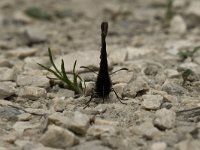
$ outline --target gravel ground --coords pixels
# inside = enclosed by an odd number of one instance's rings
[[[154,0],[112,0],[108,1],[104,0],[20,0],[0,0],[0,106],[0,150],[107,150],[200,150],[200,144],[200,55],[200,51],[191,52],[196,48],[198,49],[200,30],[200,0],[174,0],[173,7],[173,17],[167,20],[165,16],[166,8],[166,1]],[[111,72],[120,68],[125,67],[130,70],[116,73],[111,76],[113,87],[119,95],[125,98],[126,105],[121,104],[112,92],[103,104],[101,99],[94,99],[87,108],[83,109],[91,94],[96,80],[96,74],[84,70],[79,66],[99,67],[100,45],[100,25],[102,21],[108,21],[109,25],[107,41],[108,62]],[[72,72],[74,61],[77,60],[77,71],[86,82],[87,87],[85,95],[78,97],[62,83],[49,78],[54,76],[40,67],[38,63],[51,67],[47,50],[50,46],[55,60],[56,66],[60,67],[61,59],[64,59],[66,72]],[[34,18],[27,14],[36,9],[42,12],[42,16]],[[187,53],[186,57],[181,57]]]

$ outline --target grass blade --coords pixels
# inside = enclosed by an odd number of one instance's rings
[[[73,70],[73,82],[75,85],[76,87],[78,85],[77,80],[77,75],[75,71],[75,66],[76,68],[77,59],[74,63]]]
[[[42,65],[42,64],[37,63],[37,64],[46,70],[52,73],[58,78],[61,80],[62,80],[61,76],[51,69]]]
[[[61,67],[62,75],[65,82],[70,86],[72,85],[70,80],[68,78],[65,71],[65,68],[63,59],[62,58]]]
[[[200,46],[196,47],[195,47],[192,52],[193,54],[197,52],[200,48]]]
[[[54,63],[52,56],[51,49],[49,47],[48,50],[50,61],[52,65],[56,71],[56,72],[60,74],[61,77],[62,75],[60,71],[59,71]]]

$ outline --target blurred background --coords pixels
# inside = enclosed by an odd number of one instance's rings
[[[42,55],[47,54],[47,47],[51,47],[58,54],[68,53],[69,52],[79,50],[98,50],[100,46],[100,23],[103,21],[109,21],[109,37],[108,42],[110,46],[115,45],[119,47],[130,46],[138,47],[145,46],[159,49],[163,49],[163,45],[170,39],[174,40],[178,38],[186,38],[192,34],[199,34],[200,4],[200,0],[116,0],[112,0],[108,1],[104,0],[98,1],[100,0],[0,0],[0,52],[3,54],[10,50],[16,49],[20,47],[35,47],[41,49],[33,55]]]

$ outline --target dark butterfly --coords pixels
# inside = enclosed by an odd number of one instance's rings
[[[110,74],[109,75],[108,66],[107,56],[106,45],[106,38],[108,30],[108,23],[106,22],[102,22],[101,27],[101,48],[100,63],[100,67],[99,71],[97,75],[97,80],[96,80],[94,92],[92,94],[90,99],[86,104],[85,108],[89,106],[89,104],[94,97],[98,97],[103,99],[103,103],[104,103],[104,99],[108,97],[110,92],[113,91],[118,99],[122,104],[127,104],[121,101],[122,100],[123,100],[122,98],[118,96],[114,89],[112,87],[112,82],[110,78],[110,75],[117,72],[121,70],[129,70],[126,68],[121,68],[121,69],[114,72]],[[83,68],[90,70],[89,68],[82,66],[80,67]]]

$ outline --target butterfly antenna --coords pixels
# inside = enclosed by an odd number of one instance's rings
[[[126,68],[122,68],[120,69],[115,71],[109,74],[112,75],[120,71],[126,70],[127,71],[129,70]]]
[[[85,66],[80,66],[80,68],[83,68],[88,70],[98,75],[98,74],[91,69]]]

